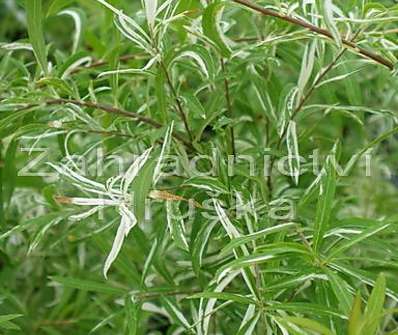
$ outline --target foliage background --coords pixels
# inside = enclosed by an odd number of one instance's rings
[[[236,334],[397,334],[397,321],[394,317],[398,297],[397,230],[397,79],[393,70],[341,44],[341,36],[382,57],[394,66],[396,62],[398,8],[394,1],[254,1],[262,7],[300,19],[333,33],[330,39],[288,22],[253,11],[232,1],[138,1],[116,0],[108,2],[135,20],[131,21],[94,0],[1,0],[0,5],[0,181],[0,332],[7,334]],[[128,191],[139,193],[130,208],[139,222],[128,234],[106,280],[103,275],[104,262],[111,249],[121,218],[117,206],[107,206],[100,216],[94,214],[77,222],[69,219],[90,208],[72,205],[75,197],[97,198],[81,175],[103,184],[120,173],[115,165],[107,164],[98,172],[98,154],[109,160],[115,155],[124,159],[123,172],[133,163],[132,155],[140,155],[150,146],[154,148],[148,161],[143,165]],[[289,165],[292,172],[308,168],[297,180],[274,172],[267,179],[262,172],[267,147],[275,158],[290,154]],[[339,176],[326,156],[332,153],[343,166],[355,155],[371,148],[371,177],[365,177],[363,167],[357,163],[346,177]],[[153,183],[154,168],[163,147],[179,158],[181,173]],[[218,154],[215,176],[198,178],[189,166],[189,159],[198,155],[212,155],[215,150]],[[237,161],[234,176],[228,176],[227,163],[229,153],[254,156],[258,170],[251,176],[244,161]],[[37,165],[28,170],[51,172],[69,163],[78,178],[69,171],[54,177],[18,174],[36,158]],[[298,164],[297,155],[307,156],[319,149],[323,171],[319,178],[311,172],[310,164]],[[197,206],[193,220],[173,220],[171,213],[186,210],[188,198],[208,205],[204,208]],[[294,216],[276,220],[269,213],[286,200],[294,204]],[[248,215],[236,219],[233,204],[237,192],[249,207]],[[146,198],[157,198],[150,221],[142,217]],[[86,157],[85,173],[78,169],[77,154]],[[204,159],[198,165],[205,171],[212,166]],[[211,212],[217,220],[205,219],[203,212]],[[173,140],[166,140],[173,125]],[[150,11],[156,3],[161,12]]]

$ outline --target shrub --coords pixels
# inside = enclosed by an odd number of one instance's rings
[[[397,124],[396,64],[398,6],[391,1],[337,1],[172,0],[114,1],[12,0],[1,3],[0,120],[0,200],[0,328],[4,333],[41,334],[337,334],[358,335],[397,334],[396,305],[398,300],[397,271],[397,179],[396,174]]]

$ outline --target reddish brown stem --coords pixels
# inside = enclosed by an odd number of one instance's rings
[[[277,18],[295,25],[300,26],[309,30],[317,34],[333,39],[332,33],[325,29],[318,27],[298,18],[283,14],[277,12],[260,6],[248,0],[231,0],[234,2],[240,4],[257,12],[265,16],[269,16]],[[346,39],[342,39],[343,45],[350,48],[354,50],[364,57],[372,60],[392,70],[394,69],[394,64],[390,61],[379,55],[373,52],[360,47],[355,43]]]

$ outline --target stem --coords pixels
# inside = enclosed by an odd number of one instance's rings
[[[176,102],[177,109],[184,124],[185,129],[190,139],[190,143],[192,144],[193,140],[193,136],[188,124],[188,121],[179,98],[176,90],[171,79],[167,69],[163,61],[160,61],[160,65],[162,68],[166,77],[166,80]]]
[[[322,35],[330,39],[334,39],[332,33],[325,29],[320,28],[305,21],[288,15],[282,14],[272,10],[265,8],[253,3],[248,0],[232,0],[233,2],[238,3],[257,12],[258,12],[265,16],[269,16],[277,18],[295,25],[300,26],[309,30],[317,34]],[[394,70],[394,64],[390,61],[379,55],[373,52],[360,47],[355,43],[349,40],[342,38],[342,43],[344,46],[352,49],[361,55],[362,57],[370,59],[390,69],[390,70]]]
[[[108,113],[124,116],[140,121],[149,125],[155,128],[162,128],[163,126],[162,124],[150,118],[146,117],[134,112],[130,112],[123,109],[104,104],[83,101],[79,100],[65,99],[53,99],[51,100],[45,101],[45,104],[50,105],[61,105],[70,103],[78,106],[98,109]],[[174,132],[173,137],[178,140],[185,144],[187,147],[192,148],[191,143],[187,141],[184,137],[179,134]],[[21,110],[39,106],[39,104],[33,104],[23,107]]]
[[[227,105],[228,115],[231,118],[233,116],[232,105],[229,86],[229,82],[227,76],[225,63],[223,59],[220,60],[221,64],[221,68],[223,72],[224,77],[224,81],[225,97]],[[236,149],[235,142],[234,129],[232,125],[229,128],[230,142],[231,150],[230,148],[231,153],[235,158],[236,156]]]

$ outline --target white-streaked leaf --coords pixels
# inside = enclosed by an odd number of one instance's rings
[[[231,53],[231,49],[229,45],[229,42],[225,36],[221,28],[221,20],[223,11],[225,4],[218,2],[214,2],[207,6],[204,12],[202,19],[202,26],[204,34],[216,45],[221,54],[225,57],[229,57]]]
[[[29,38],[35,54],[37,60],[41,67],[44,74],[48,74],[47,54],[45,42],[44,38],[43,25],[43,17],[42,0],[28,0],[24,3],[26,3],[27,18]]]
[[[209,299],[204,310],[202,309],[204,305],[204,299],[201,300],[199,313],[198,313],[200,321],[201,320],[203,320],[202,326],[202,330],[204,335],[207,335],[209,331],[209,327],[213,309],[215,309],[214,308],[217,301],[218,300],[215,298]],[[240,271],[236,271],[232,272],[225,278],[211,291],[215,292],[223,292],[226,287],[234,280],[237,275],[239,275]]]
[[[69,9],[67,9],[62,11],[57,15],[65,15],[69,16],[73,19],[75,27],[75,31],[73,37],[73,44],[72,53],[75,53],[77,50],[80,42],[82,30],[82,21],[83,21],[81,16],[82,14],[77,10]]]
[[[167,222],[170,233],[177,246],[182,249],[187,251],[189,250],[189,246],[185,236],[185,231],[184,222],[181,217],[181,213],[179,213],[178,208],[173,202],[167,200],[166,205]]]
[[[159,180],[161,176],[161,170],[163,162],[163,158],[168,154],[170,147],[174,125],[174,121],[173,120],[169,128],[167,129],[166,134],[163,141],[162,149],[155,168],[153,178],[153,184],[156,185]]]
[[[315,61],[315,53],[317,44],[317,40],[315,39],[307,45],[304,52],[298,83],[298,90],[296,104],[300,104],[302,97],[303,97],[305,88],[311,76],[313,69]]]
[[[146,17],[150,28],[153,29],[155,22],[157,10],[158,2],[157,0],[144,0],[145,6]]]
[[[125,74],[137,74],[150,73],[149,70],[159,61],[159,57],[155,56],[149,60],[145,66],[139,69],[122,69],[107,71],[103,72],[98,75],[98,79],[99,78],[106,76],[113,75],[118,74],[116,75]]]
[[[340,33],[337,27],[336,21],[334,17],[335,7],[332,1],[333,0],[324,0],[323,3],[323,12],[325,23],[328,29],[331,33],[335,41],[340,48],[342,45],[342,41]]]
[[[185,57],[191,58],[196,62],[199,67],[201,71],[205,76],[207,78],[209,78],[209,72],[206,65],[201,56],[197,53],[193,51],[184,51],[175,58],[174,58],[173,62],[180,60],[182,58],[187,58]]]
[[[288,125],[287,132],[287,137],[286,137],[288,153],[288,161],[289,165],[290,175],[293,179],[296,185],[298,185],[300,173],[300,157],[298,145],[298,142],[296,126],[296,122],[290,121]]]
[[[15,42],[11,42],[13,43],[0,43],[0,49],[7,50],[7,51],[20,50],[24,50],[33,51],[33,48],[31,44],[29,43]]]
[[[126,172],[124,175],[123,186],[123,194],[127,195],[128,194],[128,190],[131,184],[147,161],[153,148],[151,147],[148,149],[142,154],[138,157]]]
[[[335,194],[336,186],[336,172],[330,160],[327,160],[325,171],[321,178],[320,189],[320,193],[318,201],[315,220],[314,227],[314,234],[313,247],[316,252],[319,252],[322,244],[324,235],[329,225],[330,218],[332,211]]]
[[[165,308],[173,318],[177,321],[183,326],[188,329],[190,328],[190,324],[182,312],[175,303],[174,303],[168,298],[163,297],[162,300],[165,304]]]
[[[130,17],[126,15],[120,10],[116,8],[104,0],[95,0],[100,3],[110,10],[116,15],[117,19],[115,22],[117,27],[124,36],[151,54],[151,50],[150,43],[151,39],[149,37],[141,27]]]
[[[121,205],[120,208],[121,222],[118,228],[111,250],[105,262],[103,272],[105,278],[107,279],[107,274],[112,264],[116,259],[120,251],[123,244],[124,240],[127,236],[132,228],[136,225],[137,221],[133,213],[129,211],[130,210],[124,206],[126,205]]]

